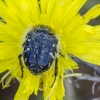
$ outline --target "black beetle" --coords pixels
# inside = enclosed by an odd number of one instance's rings
[[[57,63],[58,60],[56,56],[57,52],[57,47],[58,41],[55,36],[52,30],[49,28],[45,26],[41,25],[42,26],[38,26],[31,30],[27,35],[25,43],[23,44],[23,48],[24,48],[23,52],[20,56],[19,54],[19,61],[21,66],[22,74],[22,78],[23,76],[23,65],[21,59],[22,56],[24,60],[24,62],[26,66],[32,74],[37,75],[42,73],[48,70],[51,66],[54,60],[55,60],[55,71],[54,76],[55,74],[55,78],[56,80],[57,72],[58,68]]]
[[[53,62],[53,61],[55,58],[56,50],[57,52],[56,48],[58,41],[54,35],[50,33],[50,29],[46,28],[48,27],[41,26],[39,26],[35,28],[27,34],[27,39],[24,44],[24,50],[23,55],[24,61],[26,65],[26,67],[30,70],[32,74],[36,74],[34,75],[40,74],[45,71],[48,70]]]

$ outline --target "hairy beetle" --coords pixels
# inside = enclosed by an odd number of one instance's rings
[[[23,65],[21,59],[22,56],[24,60],[24,62],[26,66],[32,74],[37,75],[42,73],[48,70],[51,66],[54,60],[55,60],[55,71],[54,76],[55,74],[55,80],[56,80],[58,65],[57,67],[57,62],[58,60],[56,56],[57,52],[57,47],[58,41],[55,36],[52,30],[49,28],[45,26],[41,25],[42,26],[38,26],[36,27],[27,34],[27,37],[25,43],[23,44],[23,48],[24,48],[23,52],[20,56],[19,54],[19,61],[21,66],[22,74],[23,77]]]

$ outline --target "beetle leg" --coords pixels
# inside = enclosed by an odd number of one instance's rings
[[[56,58],[55,61],[55,72],[53,76],[55,76],[55,78],[53,84],[51,85],[51,89],[54,84],[56,80],[56,78],[58,74],[58,58]]]
[[[24,69],[23,71],[24,66],[22,62],[22,58],[21,60],[22,56],[22,54],[21,54],[18,56],[20,65],[21,66],[22,76],[23,78]]]
[[[64,54],[61,53],[61,50],[57,51],[56,49],[56,54],[58,52],[60,56],[65,57]]]
[[[64,55],[60,52],[59,51],[60,56],[64,57]]]

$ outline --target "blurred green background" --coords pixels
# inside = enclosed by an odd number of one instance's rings
[[[68,100],[100,100],[100,89],[95,91],[95,94],[92,94],[92,87],[93,83],[88,81],[78,81],[78,84],[80,88],[76,88],[75,84],[71,83],[69,83],[65,80],[64,80],[66,92],[66,97],[63,99]],[[0,86],[0,100],[13,100],[16,90],[17,91],[19,84],[17,80],[15,79],[11,82],[11,86],[3,90],[2,89],[1,83]],[[81,15],[82,15],[86,12],[92,7],[97,4],[100,3],[100,0],[87,0],[87,2],[80,11]],[[78,60],[77,61],[80,67],[80,69],[75,72],[88,73],[92,75],[93,75],[94,71],[87,66],[82,63]],[[40,90],[38,96],[35,96],[34,94],[30,96],[30,99],[28,100],[43,100],[43,94]],[[92,20],[88,23],[91,25],[98,25],[100,22],[100,17],[96,18],[98,19]],[[97,98],[98,99],[93,99],[93,98]],[[99,86],[99,84],[96,85]],[[3,75],[2,73],[1,76]]]

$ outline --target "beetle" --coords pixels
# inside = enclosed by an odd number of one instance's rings
[[[19,61],[21,66],[22,74],[22,78],[23,76],[23,69],[24,65],[23,67],[21,56],[22,58],[23,56],[24,62],[26,66],[32,74],[37,75],[41,74],[46,71],[50,68],[54,60],[55,62],[55,72],[53,76],[55,75],[55,79],[54,82],[55,82],[57,74],[58,66],[58,58],[56,57],[57,53],[57,49],[58,41],[56,37],[53,32],[49,27],[41,25],[42,26],[37,26],[30,31],[27,35],[26,40],[23,45],[23,49],[24,47],[23,53],[19,55]],[[54,83],[53,83],[51,87],[52,87]]]

